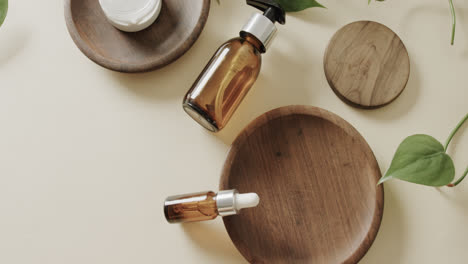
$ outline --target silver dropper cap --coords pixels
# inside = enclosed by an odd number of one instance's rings
[[[238,214],[237,206],[236,205],[236,199],[235,195],[238,194],[238,190],[232,189],[234,190],[229,190],[219,191],[217,194],[216,199],[216,203],[218,210],[219,215],[224,217],[225,216],[233,215]]]
[[[263,44],[261,48],[262,48],[261,52],[264,53],[269,47],[276,34],[277,29],[274,23],[268,18],[263,15],[258,13],[254,13],[246,24],[245,24],[240,33],[240,36],[244,37],[247,33],[252,35],[255,37]]]

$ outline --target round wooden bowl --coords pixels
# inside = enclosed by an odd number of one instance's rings
[[[89,59],[106,68],[121,72],[144,72],[157,69],[167,65],[180,57],[192,46],[199,36],[207,20],[210,6],[210,0],[163,0],[161,13],[155,22],[149,27],[142,31],[131,33],[121,31],[112,26],[107,20],[97,0],[65,0],[65,15],[67,27],[72,38],[78,47]]]
[[[348,123],[337,115],[319,108],[306,106],[289,106],[273,110],[257,118],[235,139],[222,172],[220,190],[237,189],[241,192],[256,192],[260,197],[260,203],[257,208],[245,209],[238,215],[223,218],[226,229],[234,244],[244,257],[251,263],[357,263],[365,254],[375,239],[382,219],[384,198],[382,185],[377,186],[381,173],[372,151],[362,136]]]

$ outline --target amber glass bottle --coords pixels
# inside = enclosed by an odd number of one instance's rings
[[[222,129],[226,124],[245,96],[256,80],[260,70],[261,64],[261,44],[254,36],[248,35],[244,38],[239,37],[230,40],[222,45],[214,55],[208,64],[187,94],[185,98],[183,106],[186,112],[203,126],[209,130],[215,132]]]
[[[215,198],[216,193],[210,191],[208,192],[196,193],[192,194],[168,197],[166,200],[164,208],[166,219],[170,222],[177,223],[175,222],[196,221],[202,221],[214,219],[218,216],[218,212]]]
[[[198,193],[174,196],[171,196],[166,199],[164,203],[164,211],[166,219],[170,223],[178,223],[211,220],[217,217],[218,215],[223,216],[236,215],[241,209],[258,206],[259,200],[259,196],[255,193],[239,194],[237,190],[233,189],[234,190],[224,190],[217,193],[210,191]]]
[[[210,131],[216,132],[224,128],[256,80],[261,69],[261,54],[266,51],[276,32],[275,22],[285,24],[285,12],[274,0],[247,0],[247,4],[264,11],[263,15],[257,13],[253,15],[240,32],[240,37],[231,39],[222,45],[216,52],[185,96],[183,103],[184,110],[197,122]]]

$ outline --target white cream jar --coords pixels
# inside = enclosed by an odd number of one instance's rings
[[[162,0],[99,0],[102,9],[109,22],[115,27],[123,31],[130,32],[134,32],[142,30],[150,26],[156,19],[158,17],[161,10]]]

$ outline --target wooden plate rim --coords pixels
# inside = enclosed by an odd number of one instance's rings
[[[128,73],[146,72],[158,69],[168,65],[176,60],[186,53],[193,45],[199,37],[207,21],[210,8],[211,0],[203,0],[201,13],[198,22],[199,23],[187,39],[187,48],[178,48],[166,56],[164,60],[161,59],[151,62],[139,64],[126,64],[124,68],[120,63],[115,63],[103,56],[95,52],[89,46],[81,37],[81,36],[78,32],[73,19],[71,4],[71,0],[64,0],[64,11],[67,28],[72,39],[76,45],[81,51],[84,54],[91,60],[101,66],[110,70]]]
[[[347,24],[340,28],[332,37],[329,41],[326,48],[323,59],[323,66],[327,81],[330,86],[335,94],[344,102],[350,106],[358,108],[371,110],[380,108],[385,106],[391,103],[397,99],[403,92],[406,88],[407,84],[408,84],[411,71],[411,62],[407,48],[403,41],[397,33],[387,26],[381,23],[375,21],[365,20],[358,20],[360,21],[355,21]],[[356,23],[361,23],[363,22],[368,22],[377,24],[385,28],[397,36],[401,42],[403,46],[408,62],[409,67],[408,72],[406,76],[406,80],[400,92],[393,98],[387,102],[383,104],[372,106],[363,105],[352,101],[347,98],[339,92],[334,85],[331,80],[331,76],[330,76],[326,69],[327,59],[329,55],[330,51],[329,49],[331,45],[330,45],[335,39],[339,33],[343,31],[347,27]]]
[[[363,149],[369,157],[374,158],[369,162],[372,162],[371,167],[375,169],[376,180],[380,179],[381,173],[379,167],[372,150],[365,139],[362,136],[354,127],[341,117],[329,111],[317,107],[300,105],[291,105],[277,108],[269,111],[261,115],[251,122],[238,136],[233,142],[228,152],[226,160],[222,169],[222,174],[220,180],[220,190],[224,190],[230,188],[228,184],[228,176],[232,166],[234,159],[248,137],[256,130],[267,123],[277,118],[292,115],[308,115],[318,117],[326,120],[345,130],[349,135],[362,142],[364,147]],[[343,263],[358,263],[365,255],[375,240],[379,230],[383,216],[384,202],[384,190],[383,185],[379,185],[376,189],[376,197],[374,214],[372,218],[372,222],[364,239],[359,246]],[[222,219],[231,240],[238,250],[244,257],[248,261],[252,259],[248,252],[243,251],[232,238],[229,228],[226,223],[226,219]]]

